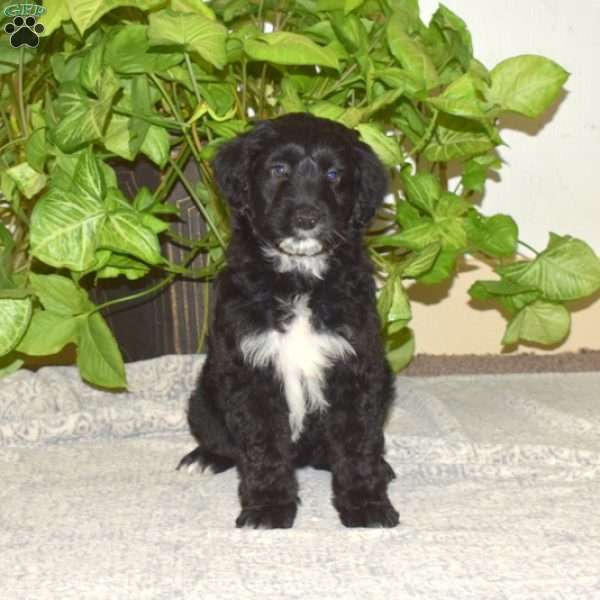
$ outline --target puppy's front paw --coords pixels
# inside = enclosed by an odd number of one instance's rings
[[[266,529],[291,528],[294,522],[297,510],[296,502],[290,504],[275,506],[260,506],[244,508],[236,520],[236,528],[246,527]]]
[[[384,527],[388,528],[395,527],[399,524],[399,514],[395,509],[387,498],[385,501],[369,502],[359,506],[344,506],[338,504],[337,508],[342,522],[347,527]]]

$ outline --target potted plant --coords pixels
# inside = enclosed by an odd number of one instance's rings
[[[565,338],[571,325],[567,302],[588,296],[600,288],[600,260],[583,240],[551,234],[548,246],[531,260],[515,260],[519,241],[518,226],[508,214],[485,215],[472,200],[484,190],[486,178],[502,165],[495,150],[502,142],[497,119],[509,111],[536,119],[555,102],[569,74],[547,57],[524,55],[506,59],[489,70],[475,58],[469,30],[461,18],[441,4],[427,25],[420,18],[417,0],[212,0],[145,0],[141,2],[89,0],[63,3],[47,2],[35,19],[44,29],[37,48],[13,47],[8,33],[0,44],[0,350],[2,374],[20,367],[28,356],[46,356],[74,343],[82,378],[109,389],[127,386],[121,354],[102,312],[110,306],[154,294],[182,275],[205,282],[205,312],[210,281],[223,266],[229,234],[227,209],[215,188],[209,163],[221,143],[246,130],[255,120],[303,110],[354,127],[390,169],[393,192],[365,241],[377,270],[380,286],[378,305],[390,361],[397,371],[409,361],[414,349],[410,304],[403,285],[407,279],[433,284],[455,275],[457,258],[466,253],[481,255],[494,262],[498,280],[477,282],[469,291],[474,298],[498,302],[511,316],[502,342],[556,344]],[[160,183],[154,190],[143,187],[132,198],[122,193],[110,161],[116,158],[132,163],[143,154],[162,171]],[[206,224],[206,234],[187,240],[172,228],[178,210],[166,200],[176,181],[184,185]],[[105,278],[145,279],[152,268],[163,277],[141,291],[100,304],[92,302],[89,291]],[[179,264],[166,257],[158,241],[166,236],[188,249]],[[183,170],[192,160],[201,176],[192,181]],[[201,268],[189,264],[203,256]]]

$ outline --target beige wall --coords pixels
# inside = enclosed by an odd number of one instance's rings
[[[411,325],[415,333],[417,353],[438,354],[482,354],[503,352],[501,341],[508,321],[492,303],[480,303],[475,307],[471,304],[467,289],[478,279],[498,279],[491,268],[484,263],[471,259],[466,261],[452,283],[429,286],[415,284],[407,287],[412,301],[413,318]],[[511,352],[529,352],[540,353],[576,351],[583,348],[600,350],[600,292],[593,299],[568,304],[572,311],[572,325],[570,335],[562,345],[549,350],[521,344],[516,348],[510,348]]]

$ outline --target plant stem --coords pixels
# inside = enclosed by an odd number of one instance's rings
[[[261,74],[259,90],[258,104],[257,115],[256,115],[258,119],[264,118],[263,115],[264,102],[265,98],[266,80],[267,63],[265,62],[262,67]]]
[[[11,204],[11,209],[16,216],[17,216],[19,220],[23,222],[28,231],[30,227],[30,221],[27,215],[23,210],[20,205],[20,203],[15,203],[14,200]]]
[[[294,9],[288,9],[287,13],[283,19],[279,24],[277,30],[279,31],[284,30],[285,26],[286,25],[288,20],[292,17],[294,13]]]
[[[203,216],[206,222],[217,239],[223,250],[225,250],[226,246],[219,232],[211,218],[189,182],[177,164],[169,157],[169,161],[174,169],[178,174],[182,182],[189,192]],[[182,132],[187,143],[195,158],[205,184],[213,191],[213,195],[217,196],[212,185],[212,180],[210,174],[210,170],[202,159],[199,152],[189,134],[189,127],[185,125]],[[179,111],[156,76],[152,74],[150,75],[160,91],[175,117],[182,123],[182,118]]]
[[[437,123],[437,119],[439,114],[438,110],[434,109],[432,117],[428,127],[423,136],[419,141],[417,145],[407,154],[407,157],[411,156],[414,157],[418,156],[428,143],[429,142],[434,130]]]
[[[221,216],[222,220],[226,222],[229,217],[227,210],[224,205],[220,200],[219,191],[215,185],[211,170],[206,161],[201,161],[199,165],[202,176],[202,180],[208,189],[216,212]]]
[[[448,166],[446,162],[440,162],[438,166],[439,171],[439,175],[443,190],[448,192]]]
[[[23,137],[21,137],[12,140],[0,147],[0,153],[4,151],[4,150],[12,145],[23,142],[25,142],[27,138]]]
[[[26,288],[16,289],[12,289],[0,290],[0,299],[12,299],[25,298],[29,296],[35,295],[35,291],[31,288],[27,287]]]
[[[179,178],[186,188],[202,214],[211,231],[215,236],[223,250],[226,250],[226,245],[212,219],[196,193],[192,185],[174,160],[170,158],[169,159],[172,166],[178,174]]]
[[[176,171],[170,166],[169,170],[160,182],[153,194],[153,197],[156,201],[161,195],[166,197],[175,182],[177,175]],[[191,150],[188,146],[184,146],[179,155],[175,160],[179,164],[185,166],[191,152]]]
[[[119,107],[113,106],[113,112],[129,117],[133,117],[164,128],[169,128],[173,129],[184,130],[186,126],[184,123],[162,119],[148,115],[141,114]]]
[[[127,296],[111,300],[95,307],[89,314],[93,314],[114,305],[138,299],[159,291],[171,283],[176,278],[179,273],[174,272],[169,275],[154,285],[144,290]],[[194,259],[201,248],[195,247],[188,252],[182,263],[185,266]]]
[[[378,0],[378,3],[381,9],[382,13],[382,14],[387,16],[390,12],[390,8],[386,2],[382,0]]]
[[[329,79],[325,77],[319,86],[319,88],[315,94],[316,98],[320,99],[324,97],[327,87],[329,83]]]
[[[190,137],[188,129],[190,128],[183,120],[181,115],[170,97],[167,93],[157,76],[151,73],[150,76],[160,92],[168,106],[180,125],[182,130],[182,133],[197,162],[200,163],[201,159],[199,153]]]
[[[177,174],[188,191],[223,250],[226,246],[216,226],[190,183],[184,175],[178,164],[169,157],[169,161],[172,167]],[[184,137],[189,148],[193,154],[206,185],[211,189],[211,182],[210,171],[201,157],[199,152],[199,148],[196,148],[195,141],[190,138],[188,125],[183,125],[182,132]],[[182,122],[181,114],[169,96],[158,78],[154,74],[149,74],[158,88],[170,109],[179,122]]]
[[[193,199],[208,225],[218,241],[223,250],[225,251],[226,245],[217,228],[192,186],[183,173],[178,164],[169,157],[169,161]],[[196,160],[199,169],[202,174],[203,180],[210,188],[211,179],[209,170],[199,153],[199,149],[196,148],[195,143],[190,137],[187,125],[184,125],[182,132],[186,141]],[[159,80],[155,75],[149,74],[157,86],[175,117],[182,123],[182,117],[177,107],[176,107]]]
[[[205,243],[200,241],[185,237],[170,229],[163,233],[176,243],[183,246],[187,246],[188,248],[195,247],[210,247],[210,243],[208,242]]]
[[[11,141],[14,139],[13,136],[11,129],[10,122],[10,117],[8,120],[3,110],[0,110],[0,114],[5,127],[8,139]]]
[[[202,144],[198,136],[197,127],[195,121],[191,126],[192,137],[196,148],[199,152],[202,148]],[[209,131],[211,130],[207,129],[207,133],[211,132]],[[209,142],[211,141],[209,138]]]
[[[371,249],[369,249],[369,255],[373,262],[382,269],[387,272],[389,271],[389,268],[385,260],[380,254],[375,251]]]
[[[33,91],[34,92],[33,97],[30,101],[30,105],[33,101],[33,98],[35,98],[37,92],[41,92],[43,90],[43,86],[38,86],[36,85],[40,80],[45,78],[49,74],[53,71],[49,68],[48,69],[43,70],[31,80],[29,82],[25,91],[25,94],[28,95]]]
[[[242,60],[242,113],[241,118],[245,120],[247,119],[247,61],[245,57]]]
[[[325,91],[322,92],[323,95],[318,97],[320,99],[332,93],[341,87],[341,86],[356,69],[359,63],[353,63],[342,75],[333,87],[325,93]]]
[[[21,123],[22,137],[28,137],[29,133],[27,122],[26,112],[24,99],[23,82],[24,54],[24,49],[22,45],[19,50],[18,81],[18,88],[17,93],[19,105],[19,112]]]
[[[186,64],[192,84],[198,105],[202,102],[202,98],[199,92],[198,86],[194,76],[192,65],[188,52],[184,52],[184,55]]]
[[[223,261],[221,261],[210,267],[202,267],[193,269],[174,264],[170,264],[162,269],[174,275],[179,275],[187,279],[195,279],[193,280],[201,279],[206,280],[209,276],[214,274]]]
[[[136,293],[109,301],[95,307],[89,314],[93,314],[114,305],[130,301],[155,293],[172,282],[178,274],[173,273],[149,288]]]
[[[203,318],[202,327],[196,351],[197,353],[201,352],[204,346],[206,337],[208,332],[209,312],[210,291],[210,287],[207,281],[204,283],[203,306]],[[207,254],[206,261],[206,268],[208,269],[210,266],[210,254]]]
[[[359,66],[359,62],[354,62],[340,77],[336,84],[322,96],[318,96],[321,100],[325,95],[329,95],[341,87],[341,86],[346,80],[354,71]],[[374,35],[373,40],[367,50],[367,56],[376,47],[379,41],[380,36],[385,29],[383,27]]]
[[[518,243],[524,247],[528,249],[532,252],[537,256],[539,256],[540,253],[533,248],[533,247],[526,243],[521,240],[518,240]]]
[[[161,93],[164,100],[174,116],[180,120],[181,120],[175,107],[170,97],[166,92],[159,78],[153,73],[149,73],[150,77],[157,87]]]

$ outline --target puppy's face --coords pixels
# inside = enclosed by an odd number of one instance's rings
[[[274,120],[261,122],[254,130],[225,145],[216,158],[214,168],[217,180],[231,207],[234,218],[242,216],[251,219],[252,229],[262,242],[292,256],[313,256],[326,253],[347,238],[351,230],[364,226],[371,219],[387,188],[387,178],[383,168],[369,147],[358,141],[356,133],[337,123],[305,114],[292,114]]]
[[[296,255],[314,255],[322,252],[344,236],[350,223],[355,199],[353,194],[355,175],[350,148],[333,137],[313,140],[300,131],[300,135],[283,136],[280,142],[256,156],[250,179],[250,197],[255,218],[255,226],[262,236],[285,253]]]

